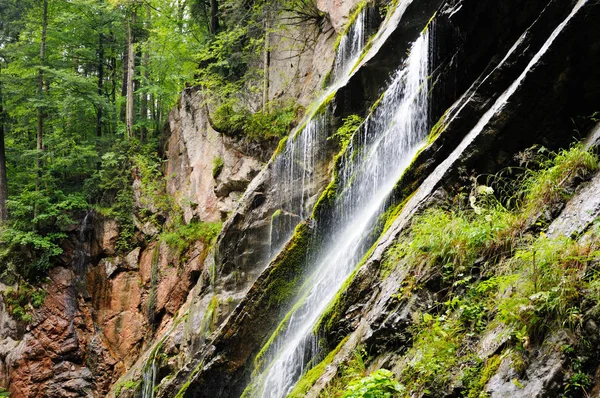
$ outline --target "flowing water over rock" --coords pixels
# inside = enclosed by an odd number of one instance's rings
[[[353,24],[345,35],[340,40],[333,72],[336,80],[348,74],[354,65],[355,64],[349,60],[356,60],[357,56],[361,54],[361,52],[365,45],[366,37],[366,25],[368,8],[366,7],[361,10]]]
[[[325,158],[325,145],[327,138],[328,115],[329,111],[326,103],[332,94],[347,82],[353,68],[361,56],[365,43],[365,33],[368,29],[366,16],[368,8],[364,8],[342,38],[337,51],[334,69],[334,81],[315,103],[317,111],[310,113],[301,131],[288,139],[282,152],[276,158],[273,168],[273,180],[277,181],[276,188],[281,208],[272,218],[270,238],[271,243],[270,256],[276,255],[291,235],[296,225],[310,214],[310,197],[316,194],[314,177],[319,161]]]
[[[397,181],[428,133],[428,112],[429,34],[426,30],[413,45],[409,57],[403,66],[396,74],[379,107],[364,123],[346,152],[339,175],[338,187],[343,187],[336,201],[326,234],[329,238],[312,262],[314,270],[283,330],[269,349],[268,358],[271,362],[259,377],[262,398],[276,398],[286,396],[307,368],[319,358],[317,341],[312,331],[319,318],[371,243],[369,236],[370,228],[385,209],[385,204]]]

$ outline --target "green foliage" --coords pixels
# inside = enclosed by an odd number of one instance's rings
[[[337,140],[341,148],[343,149],[347,147],[356,131],[357,131],[365,119],[357,115],[350,115],[343,119],[343,123],[334,134],[327,139],[332,139]]]
[[[251,141],[260,142],[264,140],[278,140],[285,136],[292,128],[297,118],[300,109],[295,105],[275,106],[269,111],[252,112],[242,107],[234,101],[229,101],[218,106],[213,116],[213,121],[217,129],[225,134],[238,137],[245,137]]]
[[[410,391],[419,391],[427,394],[429,390],[441,391],[448,382],[451,376],[453,367],[457,365],[459,361],[458,351],[464,335],[464,330],[458,322],[445,316],[433,316],[429,314],[423,314],[421,323],[417,326],[413,339],[413,345],[407,357],[412,358],[402,374],[402,379]]]
[[[10,314],[16,319],[26,323],[33,322],[32,311],[42,306],[46,295],[45,290],[34,288],[26,283],[22,283],[17,290],[10,289],[3,292],[2,295],[9,314]]]
[[[518,251],[509,263],[509,270],[521,276],[515,285],[515,293],[498,304],[499,318],[514,327],[517,332],[516,336],[523,344],[534,338],[539,338],[547,327],[559,321],[561,326],[575,328],[579,326],[582,319],[580,308],[583,299],[581,291],[592,290],[596,278],[586,279],[585,274],[588,264],[600,258],[600,247],[596,242],[596,231],[590,241],[582,242],[564,237],[549,239],[543,234],[529,245]]]
[[[562,150],[557,153],[547,153],[542,147],[538,152],[538,157],[542,158],[533,160],[539,164],[540,169],[536,171],[527,170],[523,185],[525,194],[524,201],[524,212],[529,215],[537,214],[541,209],[546,208],[559,201],[568,199],[569,194],[567,190],[573,181],[587,178],[593,172],[598,169],[598,158],[591,152],[585,149],[582,144],[577,144],[568,149]],[[531,160],[526,158],[520,160],[526,163]]]
[[[402,240],[388,252],[388,262],[395,264],[401,259],[412,264],[419,270],[436,268],[446,283],[453,282],[462,278],[469,273],[476,259],[483,258],[491,262],[496,261],[499,257],[508,253],[515,243],[514,216],[500,206],[487,209],[486,215],[479,215],[475,212],[467,211],[462,212],[452,211],[446,211],[440,208],[431,208],[415,219],[412,225],[410,235],[407,239]]]
[[[379,369],[368,376],[359,380],[350,383],[347,388],[342,398],[388,398],[397,397],[401,394],[405,393],[405,388],[398,382],[390,371],[385,369]]]
[[[163,232],[161,237],[164,242],[179,255],[186,251],[192,244],[198,241],[201,241],[209,245],[213,243],[221,229],[222,224],[220,222],[208,223],[192,220],[189,224],[184,224],[179,219],[170,230]]]
[[[319,397],[326,398],[338,398],[343,395],[348,385],[352,382],[356,382],[367,376],[366,362],[367,356],[366,351],[361,347],[357,347],[352,356],[347,360],[339,364],[335,375],[321,393]]]
[[[535,236],[528,230],[545,209],[550,209],[566,199],[573,187],[597,168],[596,156],[577,145],[556,154],[544,154],[535,171],[529,170],[512,182],[512,189],[500,189],[500,184],[491,184],[499,188],[497,192],[487,186],[473,185],[463,205],[455,201],[449,210],[441,206],[429,209],[414,218],[411,228],[386,254],[384,266],[394,267],[400,264],[409,267],[412,278],[398,293],[399,298],[407,297],[426,283],[439,283],[437,301],[412,329],[412,346],[407,353],[401,381],[412,394],[434,394],[448,388],[459,368],[465,395],[471,398],[484,396],[483,389],[508,353],[513,355],[511,363],[518,373],[523,372],[529,347],[542,341],[548,330],[567,328],[576,333],[582,328],[584,309],[600,305],[600,281],[596,268],[600,253],[597,237],[600,231],[596,225],[583,237],[572,238],[566,237],[549,238],[543,233]],[[502,355],[493,355],[489,358],[477,358],[473,347],[483,332],[503,324],[510,336],[514,347]],[[589,388],[589,376],[574,359],[565,388],[566,396],[575,396]],[[509,202],[499,193],[513,195],[511,210],[501,204]],[[519,200],[514,200],[514,194],[521,189],[525,190]],[[513,383],[521,385],[517,377]]]
[[[2,264],[1,271],[6,279],[10,280],[15,272],[31,281],[42,277],[53,262],[63,251],[60,244],[70,226],[76,224],[75,217],[88,207],[87,203],[81,194],[64,194],[61,190],[31,191],[27,190],[7,202],[11,217],[10,221],[0,233],[0,260]]]

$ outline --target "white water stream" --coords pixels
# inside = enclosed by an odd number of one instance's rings
[[[296,225],[310,214],[310,209],[306,205],[311,194],[315,194],[315,168],[323,158],[327,140],[328,110],[320,111],[313,111],[309,113],[304,124],[304,128],[297,134],[290,136],[283,151],[277,157],[274,162],[272,180],[276,182],[274,186],[281,206],[278,215],[282,216],[275,227],[272,219],[270,257],[276,255],[292,234]],[[338,47],[333,72],[334,81],[316,101],[314,109],[320,109],[331,95],[348,82],[353,69],[361,55],[365,44],[367,27],[366,25],[368,8],[364,8],[342,38]]]
[[[318,348],[312,330],[329,303],[360,260],[366,250],[370,228],[385,209],[385,204],[395,184],[421,145],[428,132],[428,107],[429,35],[427,31],[412,46],[409,57],[395,76],[376,111],[364,123],[346,153],[338,178],[338,185],[343,188],[334,206],[332,218],[328,225],[328,240],[316,256],[312,266],[314,270],[284,330],[275,340],[268,353],[269,365],[259,377],[262,398],[281,398],[287,395],[304,372],[318,357]]]

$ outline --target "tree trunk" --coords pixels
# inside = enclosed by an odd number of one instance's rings
[[[45,64],[45,53],[48,18],[48,0],[43,0],[42,29],[42,34],[40,48],[40,67],[38,73],[38,86],[37,88],[38,100],[42,100],[44,93],[44,75],[43,68]],[[39,190],[41,179],[41,156],[43,149],[43,125],[44,111],[43,107],[38,105],[37,112],[37,139],[36,170],[37,175],[36,184],[36,190]]]
[[[270,14],[267,6],[264,25],[265,27],[264,57],[263,64],[263,113],[268,112],[269,94],[270,80],[269,74],[270,66]]]
[[[8,195],[6,169],[5,140],[5,119],[1,86],[0,87],[0,226],[4,225],[4,224],[8,218],[8,213],[6,205]]]
[[[219,10],[218,5],[218,1],[216,0],[210,0],[210,33],[212,34],[216,34],[219,28],[218,14]]]
[[[98,80],[97,89],[99,100],[104,96],[104,88],[103,90],[104,80],[104,35],[100,32],[98,42]],[[103,110],[103,106],[100,101],[97,106],[96,134],[97,138],[102,136],[102,126]]]
[[[126,133],[128,139],[134,137],[133,124],[134,126],[134,84],[135,58],[133,28],[136,22],[136,12],[133,8],[130,23],[128,24],[127,35],[127,86],[126,109]]]
[[[148,94],[145,92],[142,93],[141,108],[141,115],[143,124],[141,131],[141,138],[144,143],[147,137],[148,131],[147,127],[148,115]],[[146,84],[148,84],[149,78],[148,66],[149,62],[149,55],[147,50],[144,56],[143,60],[144,66],[144,76]]]

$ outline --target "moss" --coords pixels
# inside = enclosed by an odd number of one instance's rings
[[[307,222],[303,222],[296,227],[294,234],[291,240],[277,257],[267,277],[268,283],[263,292],[263,297],[266,298],[266,306],[269,308],[279,307],[290,299],[297,291],[304,272],[304,265],[309,241],[312,231]]]
[[[222,157],[219,156],[215,158],[214,157],[213,162],[212,175],[213,179],[216,179],[220,174],[224,166],[224,162]]]
[[[333,330],[333,328],[343,315],[342,311],[345,307],[346,292],[355,278],[359,271],[366,263],[373,253],[379,242],[378,239],[364,255],[361,260],[350,275],[346,279],[334,298],[325,310],[313,330],[313,334],[318,335],[329,335]]]
[[[319,320],[315,325],[313,333],[319,335],[328,335],[332,332],[335,325],[341,318],[343,316],[342,311],[345,307],[346,292],[356,276],[360,267],[356,267],[354,271],[348,276],[334,298],[325,310]]]
[[[334,204],[337,192],[338,185],[336,179],[333,179],[324,190],[321,194],[314,207],[312,215],[315,220],[321,212],[326,208],[331,208]]]
[[[282,211],[283,210],[279,209],[277,210],[272,214],[271,219],[274,220],[278,218],[282,215]]]
[[[350,73],[354,73],[355,71],[364,59],[369,52],[373,45],[376,35],[375,35],[371,37],[370,37],[368,41],[364,47],[360,56],[353,67]]]
[[[296,139],[303,131],[310,120],[314,119],[318,115],[327,113],[327,109],[332,100],[336,97],[337,91],[334,91],[329,94],[323,99],[319,102],[314,102],[309,108],[309,112],[307,113],[311,116],[305,118],[302,124],[297,128],[295,133],[292,139]]]
[[[287,330],[287,326],[290,319],[297,309],[303,305],[306,295],[304,295],[301,299],[297,301],[293,308],[288,311],[286,315],[261,349],[254,361],[254,374],[258,374],[262,369],[265,363],[267,353],[269,349],[280,335]]]
[[[202,360],[193,370],[187,380],[180,389],[175,396],[175,398],[184,398],[186,392],[190,386],[193,381],[194,377],[199,373],[204,363]]]
[[[220,305],[219,299],[217,295],[213,295],[206,310],[202,323],[201,330],[201,335],[208,337],[215,329],[218,323],[219,319],[219,303]]]
[[[432,128],[428,136],[428,138],[427,145],[431,145],[444,130],[445,130],[446,126],[446,120],[448,115],[449,109],[440,117],[440,118]]]
[[[273,155],[273,158],[277,157],[280,154],[285,150],[289,136],[286,136],[280,140],[278,145]]]
[[[347,341],[349,337],[348,336],[342,340],[335,349],[330,352],[324,360],[304,374],[304,375],[298,382],[290,394],[288,394],[287,398],[298,398],[305,397],[306,394],[315,383],[322,375],[326,369],[328,365],[330,365],[336,356]]]
[[[426,33],[428,30],[430,26],[436,17],[437,15],[437,11],[436,11],[429,20],[426,25],[422,31],[422,34]]]
[[[379,106],[382,102],[385,97],[386,92],[384,91],[373,104],[370,108],[370,112],[371,114],[375,112],[375,111]]]
[[[476,368],[474,372],[464,372],[469,377],[463,377],[463,384],[468,387],[468,398],[480,398],[485,386],[498,369],[504,357],[500,355],[494,355],[487,360],[485,365],[482,370],[480,365]]]
[[[325,75],[322,82],[322,86],[321,86],[323,90],[327,89],[327,88],[332,82],[330,81],[331,79],[333,69],[330,69]]]
[[[140,386],[141,382],[139,381],[128,380],[118,384],[115,389],[115,397],[118,398],[123,391],[126,390],[135,390]]]

